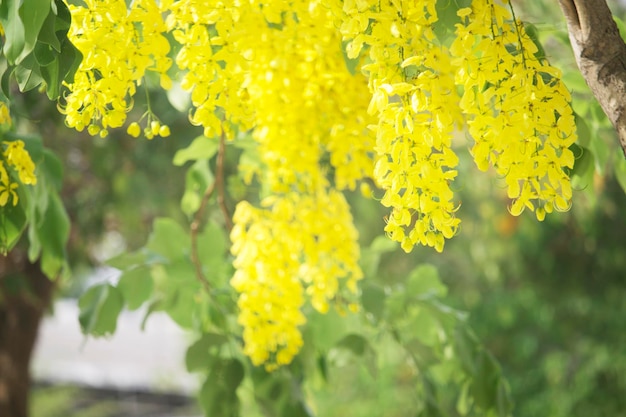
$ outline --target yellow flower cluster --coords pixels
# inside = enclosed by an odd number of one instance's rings
[[[176,58],[177,67],[185,72],[181,84],[182,88],[191,92],[191,101],[195,108],[190,118],[191,123],[204,126],[204,136],[213,137],[221,135],[222,131],[232,140],[233,125],[245,130],[252,128],[250,111],[247,103],[247,94],[243,82],[242,75],[251,63],[237,51],[236,38],[232,33],[242,25],[240,9],[245,9],[251,7],[244,2],[238,7],[239,2],[226,1],[213,4],[209,6],[206,2],[197,0],[181,0],[170,4],[170,13],[166,19],[167,30],[172,33],[174,40],[181,46]]]
[[[263,203],[263,209],[255,208],[245,201],[238,205],[234,217],[235,226],[231,234],[233,253],[236,257],[234,264],[237,270],[230,284],[240,293],[238,304],[240,309],[239,322],[244,328],[243,334],[245,345],[244,351],[256,365],[265,364],[266,369],[271,370],[289,363],[302,345],[302,336],[298,327],[306,323],[302,310],[306,294],[310,298],[312,307],[323,313],[328,310],[330,302],[340,302],[338,295],[342,286],[347,290],[347,298],[357,292],[357,281],[363,277],[358,264],[359,249],[348,204],[341,193],[322,189],[315,196],[291,193],[280,197],[268,197]]]
[[[326,312],[330,301],[339,299],[340,281],[346,279],[350,295],[356,292],[356,282],[362,274],[357,264],[358,254],[357,234],[352,223],[347,203],[335,189],[355,189],[358,181],[373,172],[373,133],[366,127],[375,121],[366,111],[369,94],[366,77],[352,75],[347,69],[340,35],[337,31],[329,8],[317,1],[225,1],[212,4],[197,0],[162,1],[159,8],[150,0],[132,4],[128,13],[122,2],[111,0],[90,0],[85,8],[71,7],[74,20],[70,37],[86,57],[63,107],[69,125],[98,133],[100,120],[103,128],[122,125],[138,82],[148,69],[164,75],[170,64],[165,55],[170,49],[161,43],[165,32],[178,44],[175,62],[180,71],[181,87],[190,93],[193,107],[190,116],[190,123],[203,126],[206,137],[224,136],[233,140],[235,130],[251,130],[264,168],[255,172],[275,200],[265,200],[262,210],[243,202],[237,209],[233,237],[237,271],[232,285],[241,293],[239,321],[244,328],[245,351],[257,365],[264,362],[268,368],[288,363],[301,347],[300,327],[305,322],[300,308],[308,298],[315,309]],[[150,120],[143,132],[146,137],[170,134],[157,122]],[[133,121],[126,131],[135,138],[141,134],[141,126]],[[110,40],[114,37],[130,45],[124,52]],[[140,49],[143,68],[134,63]],[[326,176],[333,172],[333,188]]]
[[[83,59],[75,75],[73,83],[67,86],[69,91],[59,109],[66,117],[66,124],[81,131],[86,127],[91,135],[107,136],[109,128],[121,127],[125,122],[127,112],[133,107],[133,96],[148,70],[159,74],[162,88],[171,88],[171,81],[167,74],[171,61],[167,56],[170,49],[170,44],[164,35],[166,28],[161,15],[164,10],[153,0],[136,0],[127,8],[125,0],[85,0],[85,6],[68,5],[72,15],[72,23],[68,36],[70,40],[83,55]],[[153,136],[161,132],[153,132],[150,126],[155,117],[150,112],[145,136]],[[129,133],[136,133],[134,126]]]
[[[464,89],[461,106],[467,117],[468,126],[475,143],[471,151],[478,167],[484,171],[491,165],[506,182],[509,196],[513,201],[510,212],[517,216],[526,208],[534,211],[537,218],[542,221],[546,214],[554,210],[563,211],[569,209],[572,192],[569,176],[564,169],[573,167],[575,157],[569,148],[576,140],[574,116],[570,104],[570,94],[560,79],[560,72],[543,59],[536,57],[537,47],[526,33],[521,22],[515,19],[511,9],[487,0],[473,0],[471,8],[458,10],[463,22],[457,25],[456,38],[451,49],[458,67],[457,81]]]
[[[232,236],[236,273],[231,283],[239,293],[240,322],[244,329],[245,351],[256,364],[264,363],[269,371],[290,362],[302,344],[300,327],[305,321],[301,311],[307,299],[316,311],[326,312],[331,304],[340,309],[357,291],[356,283],[363,275],[358,265],[359,247],[348,204],[338,189],[354,189],[358,180],[371,175],[373,139],[366,126],[374,121],[366,112],[369,93],[365,78],[351,75],[347,70],[340,35],[336,30],[330,9],[315,1],[276,2],[242,3],[231,15],[238,16],[238,27],[230,30],[235,50],[246,59],[240,93],[251,110],[254,129],[252,136],[259,145],[258,149],[265,168],[257,174],[272,196],[265,199],[260,210],[243,201],[236,209]],[[334,188],[328,183],[327,172],[334,170]]]
[[[9,126],[13,123],[12,122],[8,105],[4,102],[0,100],[0,126]]]
[[[159,75],[163,88],[169,88],[169,41],[177,43],[175,60],[181,85],[191,95],[190,123],[202,126],[207,137],[235,139],[237,131],[251,131],[263,165],[253,169],[266,194],[259,209],[244,201],[236,208],[232,236],[236,272],[231,284],[239,293],[239,322],[244,328],[245,353],[270,370],[290,362],[302,345],[303,308],[308,302],[321,313],[342,300],[357,292],[356,283],[362,274],[357,264],[358,244],[348,205],[339,190],[354,189],[360,180],[372,176],[385,192],[381,203],[392,209],[384,231],[408,253],[417,243],[440,250],[459,228],[451,183],[457,175],[458,157],[452,149],[453,134],[466,121],[474,141],[471,152],[481,170],[491,166],[506,181],[512,202],[511,213],[518,215],[528,206],[541,220],[546,212],[568,209],[572,191],[565,169],[573,166],[574,121],[567,92],[554,68],[535,56],[536,48],[510,10],[490,0],[473,0],[471,6],[459,10],[454,41],[437,37],[437,0],[295,0],[287,2],[272,0],[206,2],[201,0],[135,0],[128,7],[123,0],[86,0],[86,7],[70,6],[74,21],[69,36],[85,57],[62,107],[68,126],[103,135],[124,123],[136,89],[149,70]],[[150,111],[144,129],[135,121],[126,130],[132,136],[168,136],[171,132]]]
[[[356,181],[371,174],[372,166],[371,148],[373,144],[366,126],[373,121],[365,113],[368,92],[363,77],[354,77],[346,70],[340,36],[335,29],[329,9],[316,2],[300,0],[288,3],[272,1],[238,3],[224,12],[230,16],[236,16],[238,21],[228,24],[215,24],[219,38],[230,40],[217,52],[222,54],[225,49],[233,50],[223,57],[236,56],[240,58],[225,59],[225,69],[238,90],[228,89],[217,90],[223,95],[234,98],[239,107],[226,103],[220,106],[226,120],[247,120],[241,127],[254,126],[253,137],[259,144],[259,152],[266,168],[262,174],[264,182],[272,192],[306,192],[317,188],[325,174],[320,168],[320,162],[329,152],[331,165],[335,172],[335,183],[338,188],[355,188]]]
[[[2,154],[2,160],[0,163],[0,206],[5,206],[11,201],[13,206],[17,205],[19,198],[17,193],[18,183],[11,177],[9,170],[15,170],[20,183],[27,185],[34,185],[38,182],[35,173],[35,166],[28,152],[24,147],[24,142],[20,140],[14,141],[4,141],[3,145],[5,149]]]
[[[375,151],[378,156],[373,176],[385,191],[381,204],[392,208],[385,230],[390,238],[401,243],[402,248],[408,252],[418,243],[434,247],[438,251],[443,251],[444,239],[453,237],[460,221],[454,216],[455,209],[450,183],[457,175],[458,158],[451,149],[451,139],[454,127],[462,121],[454,79],[454,71],[447,48],[436,42],[432,25],[437,21],[436,0],[413,2],[384,2],[364,1],[342,1],[340,11],[345,16],[340,29],[345,39],[350,40],[347,50],[350,57],[357,58],[366,44],[370,63],[362,68],[369,74],[369,83],[372,94],[368,112],[377,116]]]

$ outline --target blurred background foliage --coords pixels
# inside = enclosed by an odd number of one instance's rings
[[[626,166],[613,131],[579,75],[568,45],[564,23],[556,2],[546,0],[531,2],[514,1],[521,17],[533,23],[549,59],[564,72],[564,78],[572,92],[579,121],[578,157],[574,172],[576,190],[571,212],[550,215],[540,224],[528,212],[516,219],[508,214],[505,190],[497,177],[479,172],[467,157],[461,159],[461,174],[457,182],[462,228],[441,255],[422,247],[407,255],[391,246],[377,253],[364,250],[364,262],[380,262],[375,274],[364,282],[364,293],[380,290],[382,299],[407,288],[407,276],[420,265],[434,264],[447,290],[445,302],[469,314],[467,320],[479,338],[501,365],[515,404],[513,415],[520,417],[548,416],[553,417],[626,416],[626,210]],[[163,92],[151,91],[152,108],[172,129],[172,138],[151,141],[130,139],[123,131],[105,139],[92,138],[66,129],[54,105],[35,92],[15,96],[24,129],[38,132],[63,160],[66,168],[63,197],[73,223],[69,250],[75,276],[65,284],[65,294],[75,295],[83,291],[81,280],[106,259],[125,250],[135,250],[144,245],[155,217],[168,216],[188,224],[178,204],[184,192],[186,168],[171,165],[174,153],[202,133],[189,125],[186,114],[175,109]],[[424,380],[407,356],[411,353],[397,344],[391,331],[381,331],[366,341],[368,346],[352,339],[344,343],[330,343],[324,355],[313,354],[317,375],[298,389],[313,402],[318,416],[407,416],[428,408],[428,404],[418,404],[440,379]],[[354,193],[349,195],[364,249],[370,247],[383,228],[385,208]],[[432,396],[452,414],[466,406],[456,396]],[[239,387],[244,415],[259,415],[250,398],[250,386]],[[228,146],[227,172],[234,174],[241,151]],[[246,193],[236,174],[228,182],[231,194],[239,198]],[[359,317],[375,328],[376,304]],[[272,378],[275,389],[296,389],[281,381],[281,370]],[[35,395],[33,410],[41,410],[40,402],[49,397]],[[262,387],[265,375],[253,375],[253,382]],[[457,146],[466,148],[468,140],[460,133]],[[624,17],[623,9],[612,5],[617,17]],[[369,345],[378,353],[367,360]],[[368,369],[367,362],[374,362],[376,370]],[[52,414],[34,411],[35,417]],[[144,103],[136,102],[140,114]],[[234,199],[226,203],[233,209]]]

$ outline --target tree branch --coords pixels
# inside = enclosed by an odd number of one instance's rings
[[[202,265],[199,258],[197,241],[203,220],[204,213],[209,200],[217,188],[217,202],[224,216],[226,226],[229,231],[233,229],[232,221],[225,203],[224,174],[225,136],[223,132],[220,138],[216,164],[216,180],[207,187],[204,193],[199,207],[190,226],[191,248],[191,259],[195,269],[197,278],[208,293],[211,288],[210,284],[202,270]]]
[[[558,0],[566,19],[571,43],[578,66],[589,87],[618,133],[621,146],[626,156],[626,45],[621,38],[618,29],[611,12],[605,0]]]
[[[225,202],[224,173],[225,140],[224,133],[221,134],[216,163],[216,170],[217,200],[219,206],[224,217],[225,224],[229,232],[232,230],[233,226],[229,212]]]
[[[203,214],[209,199],[213,193],[215,186],[215,182],[211,183],[205,191],[201,201],[201,204],[198,210],[195,214],[194,219],[190,226],[191,248],[191,259],[196,271],[196,276],[207,292],[210,293],[211,287],[209,282],[202,270],[202,265],[199,259],[197,241],[198,235],[202,221]]]

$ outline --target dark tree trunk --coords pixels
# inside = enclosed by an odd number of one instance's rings
[[[622,39],[606,0],[558,0],[566,19],[569,35],[575,58],[581,72],[592,92],[618,133],[620,144],[626,157],[626,45]]]
[[[50,302],[53,288],[53,284],[40,270],[38,265],[29,263],[25,253],[17,249],[5,256],[0,256],[0,417],[26,417],[28,413],[28,398],[30,386],[29,365],[38,330],[40,321]]]

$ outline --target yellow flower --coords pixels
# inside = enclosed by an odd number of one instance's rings
[[[35,166],[29,154],[24,147],[24,141],[19,140],[3,143],[7,146],[3,154],[7,165],[13,167],[18,173],[19,180],[24,184],[31,184],[33,185],[37,183],[37,179],[35,175]]]
[[[8,202],[11,197],[13,206],[17,205],[18,200],[18,196],[15,190],[18,186],[18,184],[10,181],[10,178],[5,167],[4,163],[0,163],[0,206],[5,206]]]
[[[135,138],[139,137],[141,133],[141,129],[140,125],[136,122],[132,122],[128,127],[127,129],[127,133],[131,136]]]
[[[9,107],[8,107],[7,103],[0,101],[0,125],[11,125],[12,121],[10,115]]]

